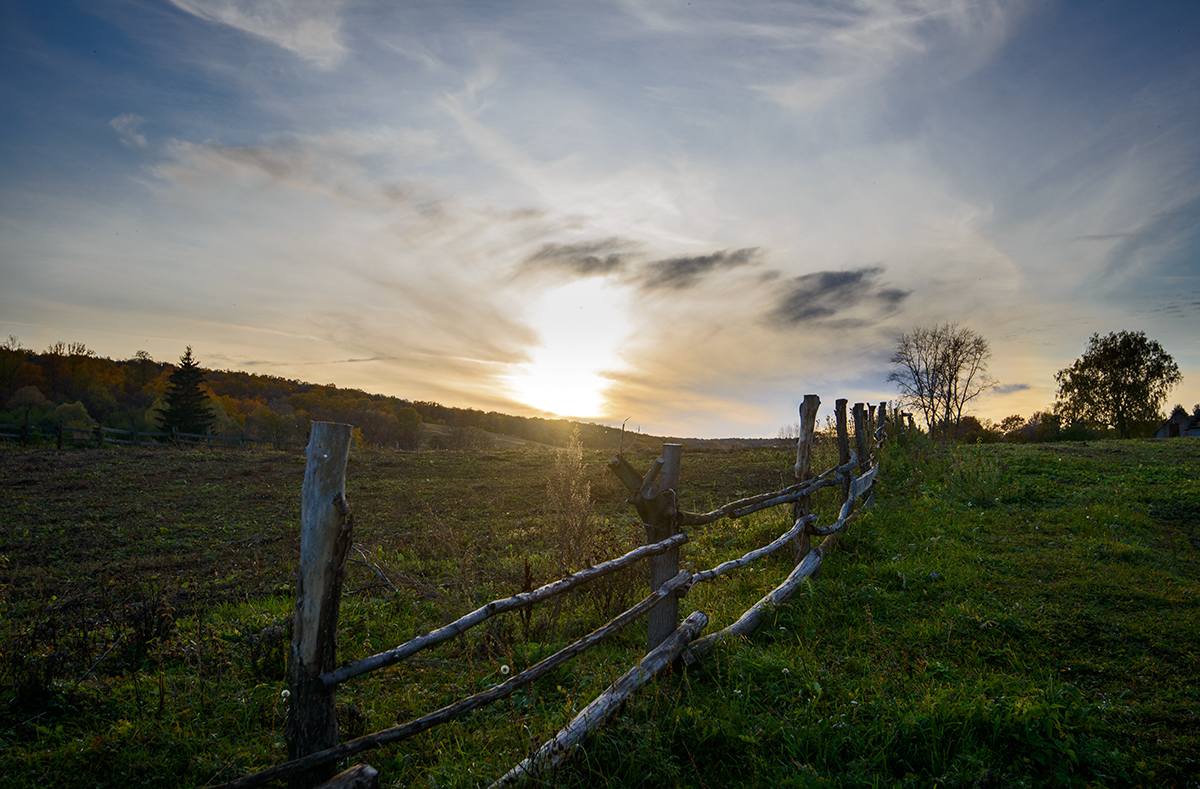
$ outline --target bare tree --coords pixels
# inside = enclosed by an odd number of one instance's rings
[[[967,404],[996,384],[987,373],[986,366],[991,353],[988,341],[975,332],[956,323],[947,323],[933,327],[919,327],[901,334],[890,362],[897,367],[887,378],[895,383],[905,401],[923,414],[931,435],[935,437],[938,427],[942,427],[942,437],[948,439],[961,420]]]

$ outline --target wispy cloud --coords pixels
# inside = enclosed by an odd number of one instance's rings
[[[835,98],[897,74],[897,68],[933,60],[944,61],[937,78],[964,77],[1005,41],[1029,4],[1026,0],[850,0],[819,3],[766,3],[749,5],[718,0],[667,1],[623,0],[623,7],[648,30],[664,35],[720,40],[737,49],[743,64],[769,58],[791,76],[783,79],[753,81],[751,85],[762,97],[792,110],[810,110],[825,105]]]
[[[268,41],[322,68],[328,69],[337,66],[345,57],[346,49],[341,40],[340,0],[169,0],[177,7],[204,20],[225,25]]]
[[[136,114],[124,113],[109,121],[109,125],[119,134],[122,144],[128,147],[146,148],[148,144],[147,138],[137,130],[146,119]]]

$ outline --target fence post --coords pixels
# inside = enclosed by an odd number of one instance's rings
[[[63,446],[64,430],[63,423],[60,419],[57,426],[57,431],[56,440],[57,450],[61,451]]]
[[[811,478],[811,463],[814,444],[816,419],[821,399],[816,394],[806,394],[799,410],[799,433],[797,441],[797,458],[795,468],[796,483],[800,484]],[[807,528],[793,544],[794,564],[798,564],[811,550],[810,535]],[[793,505],[793,523],[811,512],[811,495],[804,495]]]
[[[289,760],[337,745],[338,732],[334,688],[325,688],[318,675],[336,667],[336,634],[344,565],[351,542],[352,519],[344,495],[346,466],[353,426],[346,424],[314,422],[306,453],[306,465],[301,506],[300,560],[297,575],[296,608],[289,660],[290,707],[286,727]],[[291,778],[291,789],[314,787],[332,777],[336,768],[332,764]]]
[[[867,435],[867,418],[866,409],[863,403],[856,403],[853,407],[853,419],[855,434],[855,441],[857,457],[857,472],[860,476],[868,470],[870,463]]]
[[[94,426],[93,431],[97,441],[98,448],[103,448],[105,441],[103,424],[98,424]]]
[[[835,404],[835,414],[837,438],[839,453],[839,467],[848,463],[851,455],[849,445],[846,408],[848,400],[844,399],[838,399]],[[841,500],[843,504],[848,499],[851,482],[849,474],[842,481],[841,489],[842,493]]]
[[[608,465],[609,470],[617,477],[631,494],[627,501],[635,506],[646,530],[648,544],[658,543],[677,533],[678,493],[679,473],[682,444],[664,444],[662,456],[654,461],[649,471],[643,474],[637,470],[620,454],[612,458]],[[661,644],[676,629],[678,609],[677,597],[671,596],[654,607],[648,614],[647,653]],[[649,559],[652,591],[678,574],[678,546],[662,554]]]
[[[134,420],[132,416],[129,416],[133,441],[135,447],[140,448],[140,437]]]
[[[23,448],[29,446],[30,440],[30,416],[31,408],[27,406],[24,418],[24,422],[20,438],[20,444]]]
[[[663,463],[659,485],[660,495],[666,497],[665,505],[653,521],[648,522],[648,541],[653,543],[662,541],[678,532],[675,516],[678,510],[678,493],[682,448],[681,444],[664,444],[662,454]],[[652,609],[647,616],[647,653],[658,646],[675,631],[678,625],[678,598],[672,594]],[[653,592],[679,573],[679,547],[675,546],[664,553],[650,558],[650,587]]]

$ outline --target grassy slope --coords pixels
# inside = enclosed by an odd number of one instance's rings
[[[1196,711],[1200,443],[1182,441],[969,448],[938,456],[894,446],[889,452],[878,506],[859,521],[817,580],[750,642],[720,649],[697,668],[662,680],[640,697],[554,782],[587,786],[860,785],[1197,785]],[[196,785],[268,764],[282,755],[282,658],[303,460],[297,453],[93,452],[0,454],[0,555],[5,671],[0,696],[0,771],[15,785]],[[350,462],[348,490],[366,557],[400,588],[393,594],[363,565],[352,565],[343,617],[344,658],[388,647],[481,601],[519,588],[527,559],[539,584],[554,575],[555,551],[545,545],[540,499],[553,458],[543,453],[363,453]],[[371,756],[390,783],[473,786],[495,778],[553,732],[631,662],[642,636],[634,631],[505,703]],[[371,732],[498,681],[500,665],[527,665],[601,619],[602,612],[641,593],[633,578],[537,612],[530,622],[505,617],[473,638],[345,688],[340,695],[345,733]],[[787,452],[684,455],[684,504],[694,510],[778,485],[791,461]],[[721,627],[787,573],[781,558],[753,572],[691,591],[681,610],[705,609]],[[685,551],[685,561],[703,568],[760,543],[785,525],[781,512],[708,528]],[[638,538],[598,453],[588,457],[598,523],[612,552]]]

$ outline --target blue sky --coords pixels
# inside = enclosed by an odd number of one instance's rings
[[[998,389],[978,401],[977,414],[995,419],[1046,408],[1054,401],[1054,373],[1080,355],[1093,331],[1143,330],[1175,357],[1186,377],[1171,402],[1200,401],[1200,4],[1192,2],[987,2],[876,0],[808,2],[313,2],[274,0],[6,2],[0,18],[0,331],[38,350],[58,340],[84,342],[102,355],[125,359],[139,349],[172,361],[190,344],[201,362],[455,405],[629,422],[648,432],[706,436],[775,434],[806,392],[853,401],[891,399],[888,359],[898,331],[953,320],[990,339]]]

